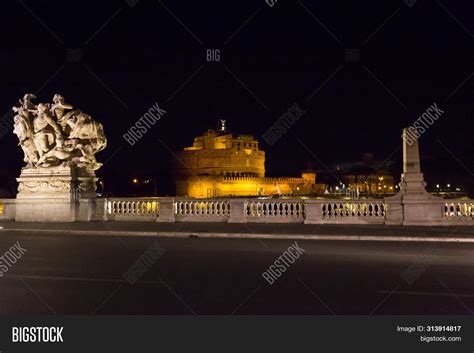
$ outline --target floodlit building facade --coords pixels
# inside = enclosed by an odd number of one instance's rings
[[[389,161],[379,162],[375,161],[372,153],[365,153],[362,162],[350,164],[348,169],[343,172],[342,179],[347,187],[354,190],[363,195],[379,195],[394,194],[396,191],[396,187],[394,179],[388,169]]]
[[[250,135],[234,135],[226,131],[225,124],[219,131],[208,130],[201,136],[195,137],[192,147],[185,147],[183,151],[177,152],[177,159],[175,167],[177,195],[197,198],[284,195],[298,195],[321,194],[325,192],[325,184],[316,184],[316,172],[303,172],[300,177],[265,177],[265,152],[259,149],[259,142]]]

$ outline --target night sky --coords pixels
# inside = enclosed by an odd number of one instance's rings
[[[378,160],[393,159],[401,169],[401,129],[413,123],[433,102],[445,112],[421,138],[422,163],[428,181],[460,185],[472,191],[474,106],[474,20],[474,5],[467,1],[317,1],[277,1],[272,7],[263,1],[144,1],[39,1],[3,1],[0,16],[0,115],[4,115],[27,92],[37,93],[37,102],[50,102],[55,92],[64,95],[67,101],[103,124],[110,145],[95,157],[105,164],[98,173],[111,190],[126,193],[132,177],[157,177],[159,194],[173,193],[170,172],[174,152],[192,144],[193,138],[209,128],[217,128],[218,118],[225,118],[232,133],[253,134],[266,152],[267,175],[297,175],[310,164],[312,168],[323,170],[334,162],[360,159],[364,152],[373,152]],[[0,139],[2,184],[12,184],[14,177],[19,175],[23,157],[15,135],[10,133]],[[295,102],[307,112],[274,146],[266,145],[261,135]],[[167,112],[132,148],[121,136],[156,103]],[[219,49],[221,57],[219,62],[207,62],[207,49]],[[359,49],[359,60],[346,60],[345,49]]]

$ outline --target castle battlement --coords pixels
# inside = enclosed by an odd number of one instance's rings
[[[316,185],[316,174],[311,172],[302,173],[301,177],[265,177],[265,152],[259,149],[259,142],[251,135],[235,135],[230,133],[222,131],[207,130],[203,135],[194,138],[193,145],[185,148],[181,151],[176,153],[175,173],[178,196],[201,197],[236,196],[251,196],[281,194],[297,194],[314,193],[318,191],[324,192],[324,185],[320,187]]]

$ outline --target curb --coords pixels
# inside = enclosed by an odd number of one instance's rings
[[[104,236],[122,236],[126,237],[130,236],[149,237],[192,238],[212,238],[235,239],[274,239],[307,240],[347,241],[388,241],[393,242],[397,241],[404,242],[430,242],[453,243],[474,243],[474,238],[444,237],[446,238],[423,236],[397,236],[345,235],[323,235],[287,234],[241,233],[188,232],[178,232],[174,231],[168,232],[138,231],[103,231],[81,230],[50,230],[40,229],[36,230],[30,229],[13,229],[2,228],[0,233],[6,231],[31,234],[34,233],[54,234],[76,236],[91,236],[95,235]]]

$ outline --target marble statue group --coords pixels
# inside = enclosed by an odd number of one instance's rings
[[[96,161],[95,154],[105,148],[107,143],[102,124],[98,123],[90,116],[75,108],[70,104],[65,102],[64,97],[58,94],[54,95],[52,104],[46,103],[35,104],[33,101],[37,96],[27,93],[19,102],[19,106],[12,107],[15,113],[14,122],[14,133],[18,136],[19,144],[24,152],[24,159],[27,168],[44,168],[61,166],[65,167],[74,165],[94,170],[100,168],[101,164]]]

